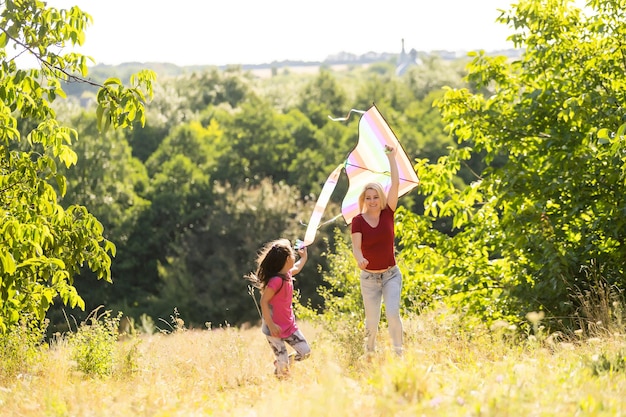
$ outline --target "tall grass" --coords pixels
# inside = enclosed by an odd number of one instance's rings
[[[0,380],[6,379],[16,375],[28,372],[37,366],[45,352],[40,347],[44,341],[47,322],[45,322],[41,325],[31,316],[26,316],[21,319],[17,325],[13,326],[7,334],[0,337],[0,356],[1,360],[0,375]]]
[[[320,322],[301,322],[300,326],[314,349],[311,358],[294,364],[289,380],[279,380],[274,377],[271,350],[258,328],[240,329],[227,327],[210,330],[183,330],[180,320],[173,331],[140,333],[115,344],[116,366],[108,375],[89,375],[77,369],[68,338],[59,338],[41,353],[39,364],[0,379],[0,414],[4,416],[291,416],[547,416],[608,416],[625,415],[626,371],[624,367],[626,340],[622,331],[593,338],[567,338],[539,333],[530,337],[520,337],[505,323],[490,329],[474,327],[472,331],[464,330],[464,318],[442,310],[405,318],[406,354],[401,359],[389,354],[388,333],[380,332],[380,352],[370,361],[354,360],[353,329],[337,326],[332,333],[346,331],[349,335],[337,338]],[[539,315],[531,315],[535,325],[541,326]],[[133,363],[133,373],[123,363]]]

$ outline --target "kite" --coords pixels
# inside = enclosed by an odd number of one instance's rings
[[[345,170],[349,183],[349,187],[341,205],[341,214],[334,217],[329,222],[342,216],[347,224],[351,223],[353,218],[359,214],[358,197],[367,183],[376,182],[380,183],[387,193],[391,185],[388,159],[384,155],[383,151],[386,145],[396,148],[396,161],[398,165],[400,181],[399,188],[399,197],[404,195],[419,185],[419,179],[406,153],[400,144],[397,138],[375,105],[372,105],[367,111],[351,110],[345,118],[330,118],[334,121],[346,121],[352,112],[362,114],[359,123],[359,136],[357,144],[348,155],[345,161],[338,165],[330,174],[321,191],[308,224],[304,240],[296,243],[297,248],[310,245],[314,240],[327,204],[340,176],[342,170]]]

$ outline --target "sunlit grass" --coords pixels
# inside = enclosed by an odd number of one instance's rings
[[[485,329],[462,331],[455,324],[461,319],[432,314],[405,320],[406,352],[401,359],[389,354],[386,330],[380,333],[381,351],[369,361],[352,359],[351,347],[342,346],[324,329],[311,323],[300,324],[313,349],[313,355],[307,360],[295,364],[287,381],[274,378],[271,351],[259,329],[178,330],[168,334],[141,335],[118,342],[116,367],[111,376],[95,377],[82,374],[72,361],[69,344],[62,338],[56,339],[32,371],[0,382],[0,415],[7,416],[332,416],[612,416],[625,414],[626,372],[622,367],[626,343],[623,332],[592,339],[563,340],[556,338],[514,340],[501,332],[490,332]]]

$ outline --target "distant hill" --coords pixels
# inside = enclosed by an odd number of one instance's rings
[[[207,65],[179,66],[171,63],[149,62],[129,62],[116,65],[100,64],[90,67],[88,79],[97,83],[101,83],[107,79],[113,77],[119,78],[122,82],[127,83],[131,75],[145,69],[153,70],[160,79],[178,76],[217,68],[223,70],[229,67],[239,67],[246,71],[250,71],[262,77],[266,74],[270,74],[272,69],[291,69],[295,72],[308,71],[312,72],[321,66],[335,67],[346,66],[365,65],[377,62],[398,62],[404,54],[404,48],[401,53],[371,52],[359,55],[346,52],[342,52],[328,57],[323,61],[296,61],[292,60],[274,61],[268,63],[258,64],[225,65],[221,66]],[[64,89],[68,96],[81,97],[86,93],[96,93],[97,87],[78,82],[70,82],[65,85]],[[419,56],[437,55],[446,60],[460,59],[466,56],[467,52],[439,51],[424,52],[411,50],[411,52]],[[521,55],[521,50],[509,49],[508,50],[488,51],[489,55],[501,55],[509,57],[517,57]]]

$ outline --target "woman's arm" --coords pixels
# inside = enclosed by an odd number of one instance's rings
[[[361,246],[362,242],[362,232],[351,233],[352,242],[352,246],[353,254],[355,258],[360,269],[365,269],[369,263],[369,261],[363,257]]]

